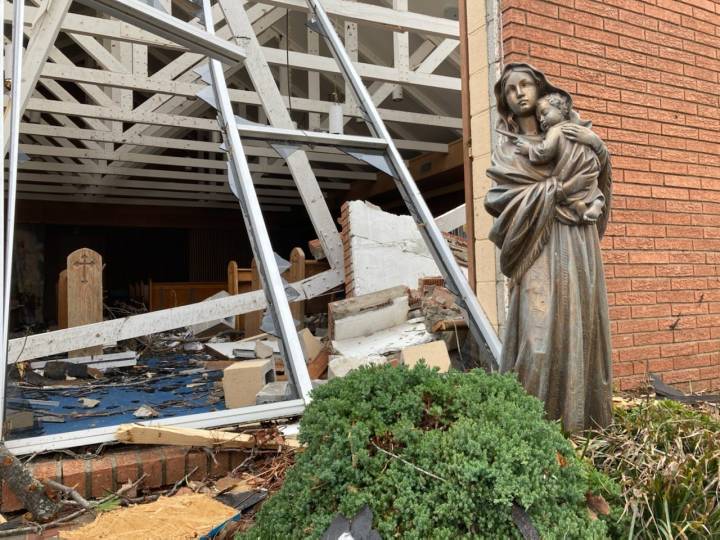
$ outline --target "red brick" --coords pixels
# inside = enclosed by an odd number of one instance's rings
[[[643,345],[664,344],[673,342],[673,331],[657,331],[653,332],[634,333],[634,344],[639,346]]]
[[[201,480],[208,475],[208,457],[203,451],[197,450],[192,450],[186,453],[185,467],[186,473],[189,474],[189,478],[193,480]],[[196,468],[198,468],[191,474],[189,472]]]
[[[681,370],[691,368],[698,368],[711,366],[713,362],[711,355],[697,355],[693,354],[692,356],[680,357],[674,358],[674,370]]]
[[[86,471],[86,463],[91,464],[90,460],[66,459],[62,461],[62,483],[67,486],[75,489],[84,497],[89,498],[93,496],[90,491],[91,487],[87,485],[86,480],[87,476]]]
[[[113,453],[94,460],[84,460],[85,468],[86,472],[89,476],[89,489],[91,498],[101,498],[113,492],[119,487],[115,481],[114,476],[114,460],[115,454]]]
[[[665,383],[670,384],[681,382],[686,382],[698,379],[700,373],[698,369],[688,369],[684,370],[678,370],[667,373],[663,375],[663,379]]]
[[[660,359],[653,359],[648,362],[648,371],[651,373],[657,373],[667,371],[674,369],[674,364],[673,359],[666,359],[662,358]]]
[[[504,59],[530,60],[546,70],[557,84],[573,93],[581,115],[592,120],[598,134],[605,140],[612,155],[614,189],[613,214],[602,245],[612,325],[614,372],[618,388],[644,386],[646,370],[666,374],[678,387],[689,388],[712,387],[720,389],[720,221],[720,98],[716,89],[720,83],[720,7],[711,0],[634,0],[525,2],[513,0],[503,4],[505,16],[505,43],[512,54]],[[646,350],[642,347],[663,345],[663,352]],[[719,367],[705,365],[712,357]],[[531,50],[531,41],[540,47]],[[641,353],[642,358],[628,359]]]

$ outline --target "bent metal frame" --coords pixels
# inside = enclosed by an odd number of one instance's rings
[[[209,87],[197,95],[215,108],[228,158],[228,184],[240,205],[263,285],[262,291],[36,335],[7,341],[15,201],[18,177],[20,117],[32,89],[15,83],[22,80],[23,1],[15,0],[13,16],[13,77],[9,127],[3,122],[3,140],[9,147],[9,164],[6,245],[0,261],[2,342],[0,363],[9,364],[95,345],[112,345],[118,341],[247,312],[268,307],[281,341],[283,353],[301,397],[290,401],[144,422],[156,426],[211,427],[300,414],[309,400],[311,383],[290,311],[288,292],[294,301],[315,297],[342,283],[342,244],[301,144],[334,147],[391,175],[450,289],[466,312],[470,331],[478,343],[491,370],[496,369],[500,351],[500,342],[448,247],[369,94],[320,1],[306,0],[310,14],[309,27],[324,38],[373,136],[365,137],[295,130],[244,7],[235,0],[222,0],[213,8],[209,0],[201,0],[205,31],[137,0],[80,0],[85,4],[209,58],[209,72],[198,73]],[[289,286],[282,282],[240,136],[268,142],[286,161],[330,263],[332,269]],[[273,127],[252,123],[234,115],[221,62],[235,64],[243,61]],[[7,441],[7,448],[19,454],[114,441],[115,426],[101,428]],[[45,36],[43,64],[71,0],[47,0],[57,7],[54,36]],[[239,46],[215,36],[213,13],[218,6]],[[6,369],[0,369],[0,396],[4,404]],[[35,73],[30,86],[36,83],[40,73]]]

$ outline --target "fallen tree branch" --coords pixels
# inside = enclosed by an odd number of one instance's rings
[[[7,449],[4,443],[0,443],[0,480],[6,483],[9,489],[18,497],[25,507],[32,515],[34,520],[42,523],[50,521],[57,515],[60,509],[60,505],[49,497],[43,484],[34,478],[30,470]]]
[[[48,486],[69,496],[83,508],[90,509],[91,507],[90,503],[78,492],[72,488],[59,483],[53,480],[46,480],[45,483]]]
[[[382,448],[373,442],[370,443],[378,450],[410,466],[420,472],[432,478],[445,482],[447,482],[447,480],[443,478],[421,468],[399,456]]]

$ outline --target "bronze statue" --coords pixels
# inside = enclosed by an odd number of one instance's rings
[[[548,417],[561,420],[566,433],[609,424],[612,419],[611,351],[607,297],[599,242],[605,232],[611,205],[611,169],[607,147],[573,109],[571,96],[548,81],[543,73],[526,64],[513,62],[505,67],[495,90],[502,142],[493,152],[492,167],[486,172],[495,184],[486,195],[485,208],[496,218],[489,237],[500,249],[500,269],[509,279],[510,294],[501,364],[502,372],[515,371],[526,390],[544,402]]]

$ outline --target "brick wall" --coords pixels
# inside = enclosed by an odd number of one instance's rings
[[[576,107],[584,118],[591,119],[598,134],[606,141],[613,157],[614,196],[611,223],[603,245],[611,314],[615,380],[618,388],[627,389],[642,384],[648,371],[662,374],[666,382],[695,390],[720,389],[720,71],[720,0],[603,0],[501,0],[503,61],[528,61],[544,71],[552,81],[574,94]]]

